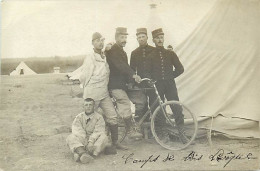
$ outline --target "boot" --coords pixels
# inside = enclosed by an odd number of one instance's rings
[[[136,131],[138,130],[134,128],[133,125],[131,118],[131,117],[127,118],[124,119],[125,123],[126,130],[127,136],[131,139],[140,139],[144,136],[140,133]]]
[[[87,154],[87,153],[84,147],[82,146],[77,148],[76,147],[74,154],[74,161],[83,163],[85,164],[90,163],[93,159],[94,158]]]
[[[115,148],[115,152],[117,148],[118,149],[126,150],[129,149],[118,142],[118,127],[117,123],[116,125],[110,125],[109,123],[109,126],[111,134],[112,146],[116,147]]]
[[[83,153],[80,158],[80,162],[84,164],[86,164],[91,162],[95,159],[93,157],[86,153]]]

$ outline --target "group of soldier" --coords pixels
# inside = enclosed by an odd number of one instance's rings
[[[140,119],[147,110],[149,105],[155,101],[156,97],[155,93],[152,91],[145,92],[140,90],[138,91],[127,91],[129,86],[141,88],[145,85],[141,83],[143,78],[149,78],[155,80],[157,89],[162,100],[179,100],[176,85],[174,79],[184,72],[184,68],[176,54],[171,50],[164,49],[164,31],[160,28],[152,31],[152,37],[155,47],[148,45],[148,34],[146,28],[137,28],[136,35],[139,46],[131,53],[130,66],[128,63],[128,58],[126,53],[123,48],[126,44],[128,32],[126,28],[122,27],[117,27],[115,35],[115,44],[109,44],[103,52],[104,44],[104,38],[101,34],[97,32],[92,35],[93,52],[87,55],[84,61],[80,81],[83,86],[84,107],[85,111],[77,115],[72,125],[72,134],[67,137],[66,141],[71,151],[74,155],[74,160],[84,163],[89,163],[92,159],[103,151],[107,154],[116,154],[118,149],[128,150],[129,149],[118,142],[118,114],[124,121],[128,138],[139,138],[144,136],[134,128],[132,120],[131,101],[135,104],[135,115]],[[176,113],[175,121],[181,132],[184,122],[183,113],[180,111]],[[111,142],[109,146],[108,139],[105,127],[108,128],[111,138]],[[116,110],[111,98],[112,97],[116,100],[117,110]],[[98,113],[98,108],[102,108],[103,116]]]

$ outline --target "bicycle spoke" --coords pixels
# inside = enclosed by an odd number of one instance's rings
[[[191,113],[189,109],[188,109],[180,103],[175,101],[170,101],[163,104],[163,108],[158,108],[154,114],[153,113],[152,122],[152,131],[154,135],[157,142],[164,147],[171,150],[179,150],[187,147],[194,139],[196,135],[197,129],[197,121],[195,116]]]

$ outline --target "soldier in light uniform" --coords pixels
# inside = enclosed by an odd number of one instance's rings
[[[69,135],[66,140],[67,144],[74,155],[74,160],[78,162],[87,163],[91,162],[93,159],[92,155],[97,156],[107,147],[108,143],[108,138],[105,131],[105,122],[102,116],[98,113],[94,112],[94,107],[95,103],[93,99],[87,97],[84,101],[84,107],[85,111],[77,115],[72,124],[72,134]]]
[[[95,109],[96,111],[99,107],[103,110],[106,123],[111,133],[112,146],[110,153],[113,154],[117,154],[116,149],[128,149],[122,145],[118,141],[118,132],[117,113],[115,110],[113,103],[110,98],[108,88],[109,78],[110,72],[106,57],[102,50],[104,47],[104,39],[100,33],[97,32],[92,35],[93,52],[87,55],[84,61],[83,66],[82,72],[80,76],[80,81],[84,88],[83,97],[84,99],[91,98],[95,100]]]

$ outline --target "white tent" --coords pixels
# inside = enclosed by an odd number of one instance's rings
[[[254,0],[249,1],[243,0],[218,0],[212,9],[197,28],[176,50],[185,68],[185,72],[177,79],[177,83],[180,99],[201,119],[205,120],[199,124],[202,127],[208,128],[228,134],[240,137],[253,137],[260,138],[260,130],[259,126],[260,118],[260,110],[259,106],[260,98],[260,53],[259,49],[260,41],[260,31],[259,33],[260,23],[258,21],[260,17],[260,0]]]
[[[16,68],[16,69],[11,72],[10,75],[10,76],[23,75],[34,75],[38,74],[31,69],[22,61]]]

